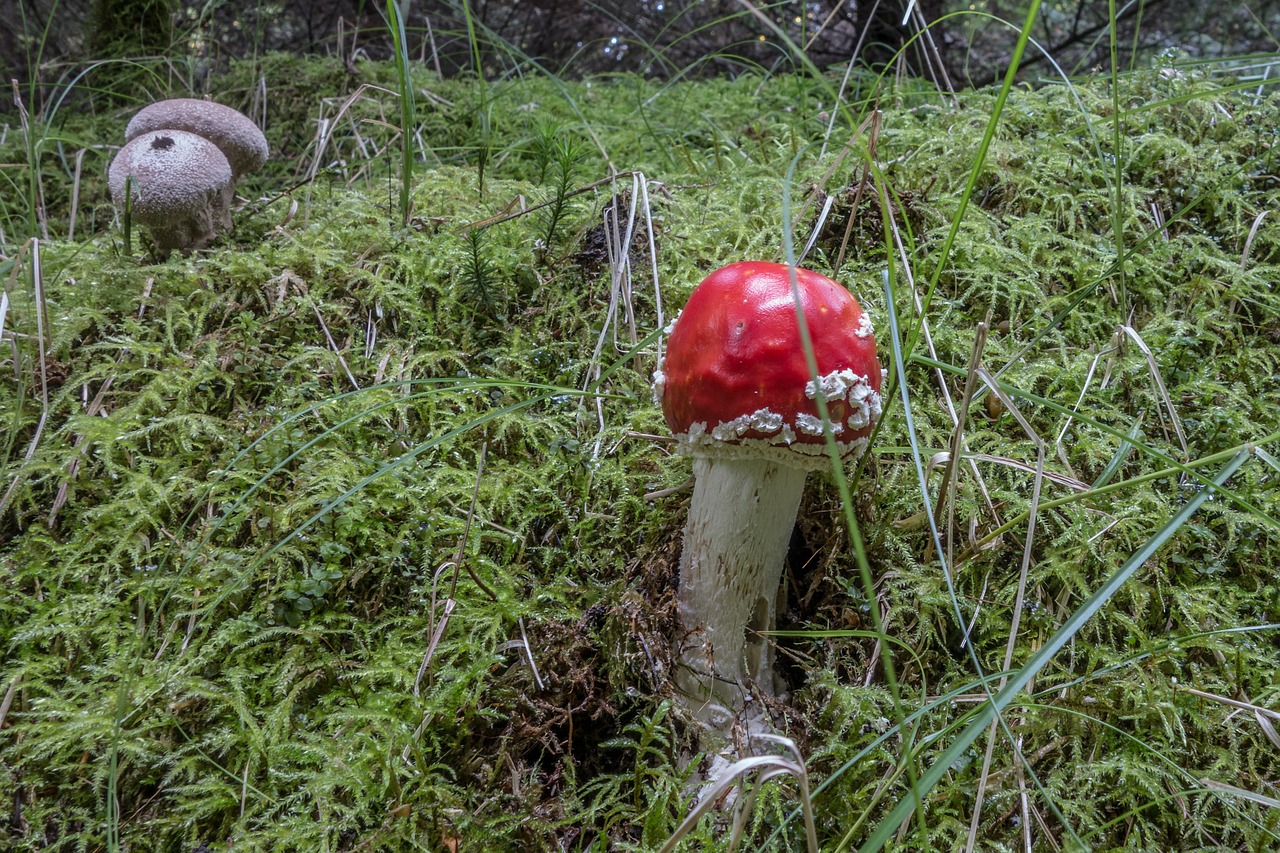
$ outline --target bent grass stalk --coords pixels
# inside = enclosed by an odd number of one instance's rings
[[[674,853],[678,844],[697,824],[702,817],[713,810],[724,796],[737,784],[745,789],[734,804],[734,818],[730,838],[730,851],[734,850],[742,836],[746,819],[754,803],[761,786],[770,779],[784,775],[792,776],[799,785],[800,812],[803,816],[807,849],[810,853],[818,853],[819,849],[807,768],[798,747],[791,739],[774,735],[758,734],[754,738],[782,746],[791,754],[790,759],[775,755],[757,755],[743,758],[728,767],[701,792],[701,798],[661,848],[659,853]],[[757,774],[751,789],[746,789],[745,779],[753,773]]]
[[[827,402],[817,379],[819,372],[812,340],[806,319],[800,305],[795,277],[795,247],[790,225],[793,221],[790,206],[790,192],[799,155],[791,160],[783,185],[781,219],[784,224],[784,254],[791,270],[793,297],[795,303],[799,332],[811,378],[816,390],[815,403],[824,426],[824,440],[831,463],[830,470],[837,487],[845,524],[866,599],[870,604],[870,613],[874,629],[882,638],[887,636],[868,557],[855,510],[851,490],[831,426]],[[905,718],[893,655],[886,642],[882,658],[885,676],[893,701],[894,711],[901,726]],[[921,797],[916,786],[917,776],[914,760],[909,757],[904,763],[913,798]],[[927,846],[927,827],[922,819],[917,825],[921,842]]]
[[[1211,489],[1202,489],[1179,510],[1062,624],[1044,644],[1032,654],[1027,663],[1011,674],[1007,684],[981,705],[966,728],[934,761],[919,780],[918,796],[923,797],[941,781],[952,765],[994,721],[1003,723],[1003,713],[1017,695],[1035,676],[1115,594],[1145,562],[1177,532],[1212,494]],[[915,797],[902,799],[859,848],[864,853],[879,850],[895,836],[902,825],[918,809]],[[1251,449],[1243,449],[1236,453],[1211,481],[1219,489],[1253,455]],[[895,347],[895,365],[901,385],[905,415],[908,419],[908,433],[915,437],[910,423],[910,402],[906,389],[905,365],[902,350]],[[924,474],[923,460],[917,450],[915,461],[922,499],[927,509],[930,499],[930,490]],[[890,292],[886,306],[896,342],[897,321]],[[941,552],[938,532],[929,513],[930,525],[936,546]],[[989,680],[983,679],[984,690],[988,689]],[[1013,742],[1012,735],[1006,730],[1006,736]]]

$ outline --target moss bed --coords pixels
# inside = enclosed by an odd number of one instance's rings
[[[658,848],[688,811],[682,756],[696,743],[685,711],[671,701],[673,598],[689,461],[672,454],[649,388],[658,332],[706,272],[737,259],[778,260],[813,243],[802,263],[846,283],[873,316],[892,387],[872,454],[847,474],[888,642],[877,639],[838,491],[829,478],[811,478],[790,553],[780,649],[793,690],[775,719],[806,755],[824,849],[856,848],[978,708],[975,661],[994,680],[1004,665],[1024,557],[1027,572],[1011,666],[1020,667],[1239,451],[1254,455],[1166,539],[1010,705],[987,777],[978,849],[1021,849],[1026,814],[1037,849],[1266,850],[1280,844],[1280,641],[1280,294],[1280,95],[1169,67],[1121,78],[1013,90],[975,175],[996,92],[885,91],[859,79],[828,134],[838,81],[783,75],[664,85],[627,76],[572,84],[535,75],[485,82],[419,77],[409,225],[398,213],[400,139],[393,67],[271,56],[237,68],[218,85],[219,101],[264,110],[273,161],[243,182],[235,229],[207,251],[155,265],[113,222],[104,171],[133,106],[64,110],[35,128],[49,240],[19,241],[34,212],[13,179],[4,205],[3,510],[0,514],[0,847],[16,850],[638,850]],[[979,385],[964,428],[971,463],[959,465],[947,573],[933,546],[916,461],[936,502],[953,427],[943,386],[958,407],[979,322],[990,325],[980,364],[1009,389],[1004,400]],[[961,849],[983,770],[984,736],[952,763],[895,849]],[[757,849],[802,849],[793,782],[765,785],[747,828]],[[727,846],[722,818],[703,820],[688,848]],[[1040,448],[1045,469],[1031,542],[1026,530]],[[0,160],[25,163],[29,150],[11,130]],[[885,681],[884,653],[893,652],[898,699]],[[91,145],[78,186],[73,154]]]

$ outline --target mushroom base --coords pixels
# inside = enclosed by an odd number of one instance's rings
[[[701,720],[723,731],[750,701],[752,688],[771,694],[777,689],[771,640],[760,633],[774,628],[781,574],[807,474],[806,470],[765,460],[694,456],[695,486],[682,549],[678,611],[682,631],[680,661],[676,679],[678,691]]]
[[[205,248],[215,239],[222,228],[224,217],[215,206],[221,198],[220,194],[210,193],[210,206],[201,207],[184,216],[171,217],[168,221],[155,218],[146,222],[154,245],[157,258],[163,262],[175,249],[185,254]],[[229,215],[226,222],[229,228]]]

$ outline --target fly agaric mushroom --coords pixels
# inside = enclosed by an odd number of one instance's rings
[[[794,297],[791,267],[777,263],[739,262],[712,273],[695,290],[671,328],[666,356],[655,375],[655,394],[680,451],[693,456],[695,484],[681,554],[678,616],[684,639],[676,687],[703,721],[723,731],[749,702],[751,685],[771,694],[776,691],[772,646],[761,633],[773,629],[781,574],[807,473],[830,466],[823,430],[829,426],[842,457],[855,458],[862,453],[881,410],[881,371],[871,324],[850,292],[827,277],[796,267]],[[809,329],[818,380],[814,382],[798,328],[797,300]],[[822,419],[816,402],[819,392],[826,400],[828,421]]]
[[[197,135],[179,130],[157,130],[135,137],[120,150],[109,167],[108,178],[113,201],[118,208],[124,209],[128,179],[132,177],[130,207],[133,220],[149,228],[162,261],[174,248],[185,252],[205,247],[216,235],[222,204],[232,180],[232,171],[227,159],[213,143]]]
[[[269,150],[265,136],[252,120],[231,107],[205,100],[181,98],[164,100],[149,105],[135,114],[126,127],[125,136],[128,142],[143,134],[159,130],[179,130],[195,134],[213,143],[222,151],[231,168],[232,177],[221,199],[216,224],[222,231],[231,229],[231,205],[235,187],[245,173],[259,169],[267,161]]]

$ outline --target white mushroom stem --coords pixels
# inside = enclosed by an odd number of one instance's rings
[[[771,693],[775,690],[772,641],[759,633],[774,628],[781,573],[808,471],[769,460],[696,455],[694,459],[694,492],[685,530],[681,560],[678,614],[682,629],[681,664],[676,685],[701,720],[723,730],[746,705],[752,687]]]

